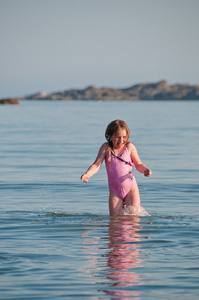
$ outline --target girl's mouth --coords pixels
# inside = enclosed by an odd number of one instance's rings
[[[123,147],[124,144],[123,143],[119,143],[118,146],[119,147]]]

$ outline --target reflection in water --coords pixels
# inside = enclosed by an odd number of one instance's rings
[[[124,300],[128,297],[133,297],[133,299],[140,299],[139,294],[139,289],[135,287],[144,284],[136,269],[142,267],[143,261],[140,257],[141,256],[140,243],[141,239],[144,239],[139,234],[142,228],[140,224],[140,218],[136,216],[115,216],[110,218],[106,240],[104,236],[98,231],[100,227],[98,229],[92,237],[90,241],[88,240],[89,236],[88,231],[83,234],[83,237],[87,239],[84,242],[84,251],[87,252],[87,257],[89,260],[89,265],[87,269],[87,272],[95,269],[93,276],[98,278],[101,277],[102,282],[107,284],[108,288],[103,288],[103,292],[111,296],[111,300],[117,297],[117,299]],[[108,243],[104,243],[105,242],[108,238]],[[103,267],[101,263],[103,258]],[[93,282],[93,284],[97,284],[97,282]],[[102,255],[102,248],[104,253]],[[100,267],[98,263],[100,260]],[[100,228],[104,230],[104,227]],[[103,247],[101,244],[103,242]]]
[[[131,296],[135,297],[139,300],[139,292],[132,289],[125,290],[125,288],[120,289],[117,287],[123,287],[141,285],[142,283],[140,276],[133,270],[136,268],[141,267],[143,261],[139,257],[140,253],[139,246],[140,237],[139,233],[140,229],[140,218],[135,216],[118,216],[110,219],[109,228],[109,248],[110,250],[107,256],[108,273],[108,279],[112,281],[110,290],[105,290],[106,293],[113,296]],[[119,299],[124,299],[123,297]]]

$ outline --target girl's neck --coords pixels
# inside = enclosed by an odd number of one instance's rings
[[[117,155],[118,155],[125,149],[126,145],[126,143],[123,147],[118,149],[119,148],[114,149],[113,147],[112,150],[116,156]]]

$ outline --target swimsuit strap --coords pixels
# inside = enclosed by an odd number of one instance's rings
[[[126,164],[130,164],[128,165],[133,166],[135,165],[131,162],[128,162],[123,159],[122,158],[115,155],[114,155],[118,160],[122,161]]]
[[[116,160],[117,159],[125,163],[125,164],[129,164],[130,166],[134,166],[134,163],[130,161],[131,162],[128,162],[120,157],[116,155],[115,154],[111,148],[109,148],[109,156],[108,161],[111,162],[111,153],[115,158],[115,162]],[[118,155],[121,155],[124,150],[127,149],[127,146],[126,148],[125,147],[123,151],[122,149],[122,152]]]

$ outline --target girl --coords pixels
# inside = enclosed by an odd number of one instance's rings
[[[110,215],[118,215],[122,214],[124,210],[124,206],[127,208],[129,213],[135,212],[135,207],[137,211],[139,211],[140,205],[140,201],[139,190],[132,169],[133,165],[141,173],[142,173],[147,177],[151,176],[152,172],[142,163],[138,155],[136,148],[132,142],[128,142],[130,131],[127,124],[121,120],[114,120],[107,127],[105,133],[106,142],[100,148],[96,159],[92,165],[89,168],[86,173],[81,176],[81,180],[84,182],[88,182],[89,178],[98,172],[104,159],[105,161],[108,178],[109,192],[109,207]]]

